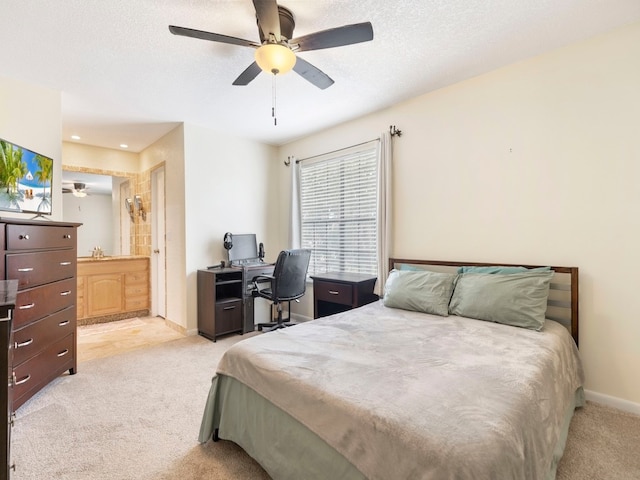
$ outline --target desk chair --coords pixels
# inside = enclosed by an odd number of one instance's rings
[[[295,325],[291,322],[283,322],[282,315],[282,302],[296,301],[305,294],[306,286],[306,276],[312,250],[304,249],[280,251],[272,275],[259,275],[253,278],[254,290],[252,294],[256,297],[261,297],[272,301],[277,308],[277,321],[258,324],[258,330],[268,327],[268,331]]]

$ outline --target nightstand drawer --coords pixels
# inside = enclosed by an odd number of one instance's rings
[[[323,301],[328,301],[334,303],[348,305],[352,305],[353,286],[349,284],[315,280],[313,290],[315,299]]]

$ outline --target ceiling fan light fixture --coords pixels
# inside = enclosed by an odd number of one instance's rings
[[[296,62],[296,57],[292,50],[283,45],[275,43],[267,43],[259,47],[255,53],[255,58],[256,62],[261,69],[266,72],[276,74],[284,74],[292,70]]]
[[[77,190],[74,189],[72,193],[73,195],[77,197],[82,198],[87,196],[87,193],[83,191]]]

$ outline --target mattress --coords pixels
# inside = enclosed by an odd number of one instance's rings
[[[549,319],[540,332],[455,316],[441,317],[384,307],[380,301],[358,309],[244,340],[228,350],[221,361],[208,396],[199,439],[206,442],[217,428],[220,437],[238,443],[275,478],[488,478],[553,479],[574,407],[582,405],[582,369],[575,344],[565,328]]]

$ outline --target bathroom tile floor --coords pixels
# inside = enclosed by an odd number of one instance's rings
[[[102,358],[129,351],[185,337],[181,333],[168,326],[162,317],[141,317],[78,327],[78,363],[98,358]]]

